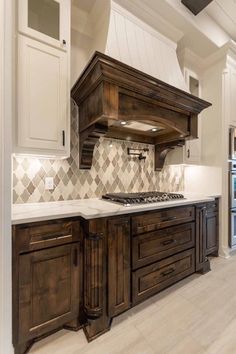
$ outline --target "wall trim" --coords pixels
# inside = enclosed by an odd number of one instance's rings
[[[0,353],[9,354],[13,353],[12,340],[12,326],[11,313],[12,309],[11,300],[12,289],[11,284],[11,134],[11,125],[13,108],[12,103],[12,98],[13,94],[12,87],[12,75],[13,67],[12,63],[13,45],[13,22],[14,14],[13,10],[14,0],[5,1],[1,0],[0,3],[0,172],[0,251],[0,338]]]

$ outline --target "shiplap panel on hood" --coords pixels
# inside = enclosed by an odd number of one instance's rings
[[[163,81],[188,92],[179,64],[176,53],[176,44],[172,42],[157,32],[152,28],[127,11],[116,4],[112,3],[106,48],[106,54],[114,58]]]

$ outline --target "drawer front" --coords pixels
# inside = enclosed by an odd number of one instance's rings
[[[155,294],[178,281],[195,272],[195,257],[194,248],[186,251],[182,252],[177,255],[170,257],[138,270],[133,272],[132,279],[132,286],[133,294],[132,299],[133,305],[142,301],[146,299],[150,296]]]
[[[21,226],[16,226],[15,231],[15,241],[18,253],[21,253],[41,249],[73,242],[79,241],[80,237],[80,221],[52,220],[54,221],[42,222],[38,222],[25,225]]]
[[[194,221],[195,219],[195,206],[188,206],[186,207],[182,207],[174,208],[163,210],[153,213],[144,214],[139,216],[134,216],[132,219],[132,231],[133,235],[136,235],[157,230],[163,228],[182,223]]]
[[[144,266],[172,255],[190,248],[194,247],[195,243],[195,223],[190,223],[168,228],[150,233],[140,235],[133,237],[132,242],[132,265],[134,269]]]

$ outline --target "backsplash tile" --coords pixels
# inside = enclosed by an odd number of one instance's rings
[[[17,157],[13,157],[13,203],[42,202],[64,200],[99,197],[104,193],[113,192],[132,192],[157,190],[171,192],[184,190],[184,167],[180,165],[178,166],[165,166],[161,172],[154,172],[154,147],[150,145],[101,138],[95,147],[93,160],[93,164],[90,170],[79,170],[78,165],[79,160],[78,151],[78,133],[77,118],[75,114],[72,114],[71,145],[71,157],[65,160],[55,160]],[[136,157],[127,156],[127,147],[136,148],[149,148],[146,159],[141,161]],[[54,190],[50,191],[45,190],[44,181],[46,177],[54,177]]]

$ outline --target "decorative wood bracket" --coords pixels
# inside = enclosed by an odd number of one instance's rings
[[[80,149],[79,149],[80,154],[79,159],[80,157],[80,168],[83,169],[90,169],[92,165],[93,156],[94,148],[99,138],[105,135],[107,131],[107,127],[98,124],[94,124],[80,134],[80,139],[79,143]]]
[[[163,168],[166,156],[167,156],[168,152],[172,150],[176,147],[180,147],[184,145],[186,141],[182,140],[178,140],[172,142],[159,144],[155,145],[155,169],[156,171],[160,171]]]
[[[212,104],[146,74],[99,52],[96,52],[73,87],[71,93],[73,99],[79,107],[80,164],[80,168],[91,169],[94,146],[101,136],[156,145],[156,170],[161,169],[166,155],[169,150],[180,144],[185,138],[192,139],[197,137],[197,115]],[[156,127],[156,130],[147,130],[141,131],[134,128],[122,128],[121,123],[124,119],[129,124],[136,122]]]

